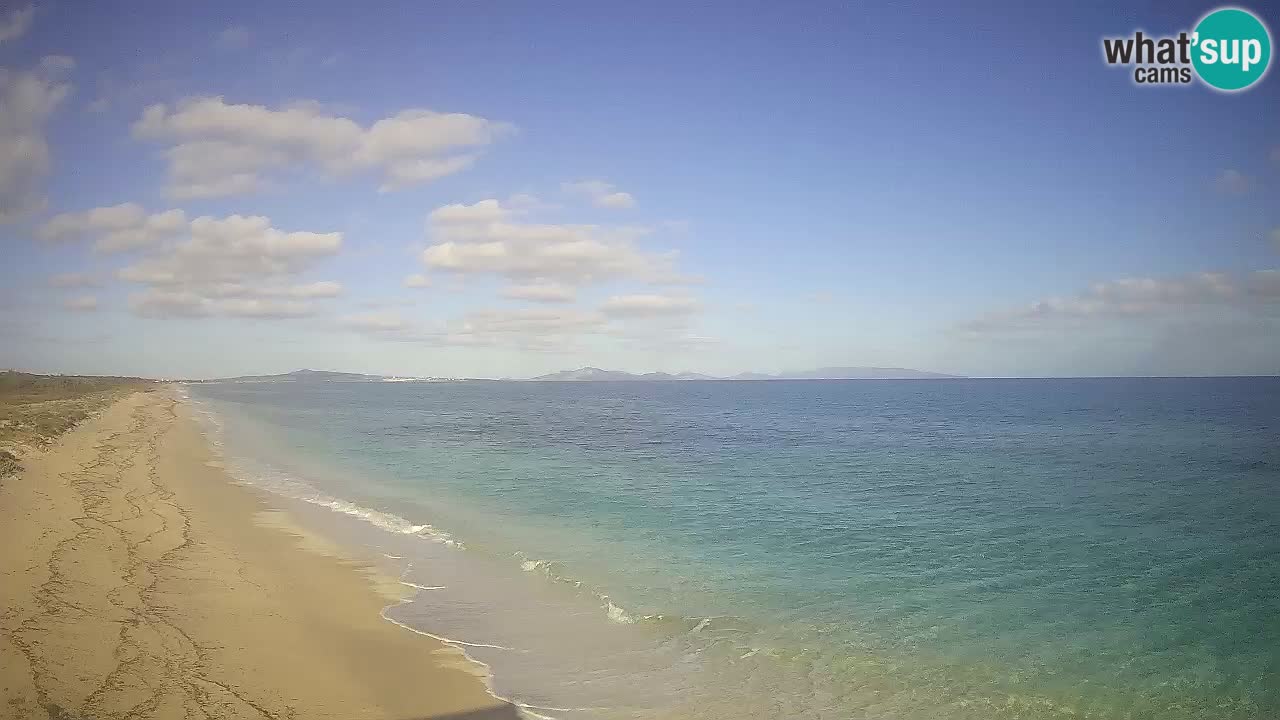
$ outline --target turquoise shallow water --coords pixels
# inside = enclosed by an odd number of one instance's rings
[[[1280,718],[1280,378],[627,383],[207,384],[188,389],[221,423],[217,436],[238,473],[307,509],[353,544],[384,557],[422,591],[413,602],[387,611],[393,620],[459,641],[493,669],[495,690],[553,717],[1064,718]]]

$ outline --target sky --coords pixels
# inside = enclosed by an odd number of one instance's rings
[[[0,366],[33,371],[201,378],[312,368],[413,376],[523,377],[585,365],[633,371],[774,372],[829,366],[889,366],[980,376],[1280,374],[1280,80],[1274,70],[1246,92],[1220,93],[1204,85],[1143,87],[1101,58],[1102,37],[1187,31],[1215,4],[1179,2],[1117,3],[478,3],[72,3],[0,3]],[[1275,28],[1276,8],[1244,3]]]

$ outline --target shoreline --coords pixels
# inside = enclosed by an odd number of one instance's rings
[[[330,543],[298,527],[261,492],[238,484],[224,470],[189,408],[170,387],[126,396],[69,431],[47,448],[24,459],[25,469],[0,483],[0,540],[8,550],[0,558],[0,712],[22,717],[193,716],[512,720],[521,716],[516,707],[494,696],[486,667],[446,640],[388,620],[384,613],[412,595],[398,580],[376,577],[371,566],[348,559]]]

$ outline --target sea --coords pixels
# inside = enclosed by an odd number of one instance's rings
[[[568,720],[781,718],[822,719],[1280,719],[1280,377],[1246,378],[982,379],[716,382],[238,382],[191,384],[184,388],[235,479],[268,492],[278,506],[404,584],[408,599],[382,611],[386,620],[457,645],[483,667],[494,695],[517,702],[530,716]]]

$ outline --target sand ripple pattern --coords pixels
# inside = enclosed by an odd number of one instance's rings
[[[130,396],[64,436],[54,451],[30,459],[22,473],[0,482],[0,718],[106,719],[119,718],[513,718],[513,711],[490,698],[458,652],[396,629],[377,617],[383,599],[341,559],[298,551],[296,540],[276,530],[255,526],[251,519],[260,504],[210,466],[203,439],[172,393],[160,391]]]

